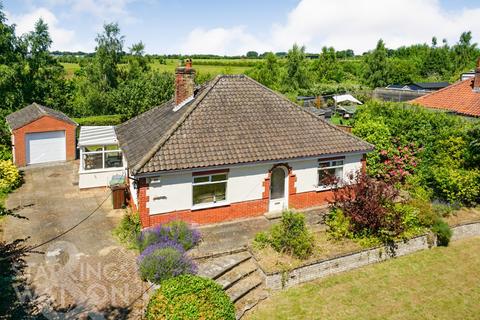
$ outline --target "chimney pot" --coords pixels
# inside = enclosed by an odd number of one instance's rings
[[[195,79],[195,71],[192,67],[192,59],[186,59],[184,67],[177,67],[175,73],[175,102],[176,106],[180,105],[183,102],[194,95]]]

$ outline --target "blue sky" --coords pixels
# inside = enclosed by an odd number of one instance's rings
[[[95,45],[94,38],[101,29],[104,22],[118,21],[126,40],[126,48],[132,43],[141,40],[145,43],[147,52],[164,53],[185,53],[244,54],[247,50],[268,51],[285,51],[295,42],[306,45],[308,52],[316,52],[326,45],[341,49],[352,48],[358,53],[371,49],[379,38],[383,38],[390,48],[421,42],[429,42],[434,34],[440,39],[445,38],[453,44],[463,30],[472,30],[476,41],[480,40],[480,2],[471,0],[278,0],[210,1],[121,0],[4,0],[3,5],[10,23],[15,23],[19,34],[31,30],[35,21],[40,17],[47,21],[54,41],[52,49],[93,51]]]

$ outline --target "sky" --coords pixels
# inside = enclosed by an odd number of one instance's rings
[[[215,0],[182,0],[178,1],[152,0],[0,0],[9,23],[15,23],[17,35],[32,31],[35,21],[42,17],[48,24],[53,43],[52,50],[92,52],[95,47],[95,37],[102,29],[103,23],[118,22],[122,33],[125,37],[125,49],[142,40],[148,53],[167,54],[199,54],[240,55],[252,50],[259,52],[272,51],[286,51],[295,43],[306,46],[307,52],[319,52],[323,46],[333,46],[336,50],[353,49],[358,55],[373,48],[381,37],[389,48],[418,43],[430,43],[433,35],[440,40],[445,38],[451,45],[456,42],[463,31],[472,31],[475,42],[480,42],[480,1],[476,0],[248,0],[235,1]]]

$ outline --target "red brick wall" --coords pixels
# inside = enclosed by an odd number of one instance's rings
[[[45,116],[20,128],[13,130],[13,133],[15,142],[14,151],[15,164],[19,167],[26,166],[26,147],[25,142],[26,134],[29,133],[53,131],[65,131],[66,145],[66,160],[74,160],[76,156],[76,126],[74,125],[49,116]]]

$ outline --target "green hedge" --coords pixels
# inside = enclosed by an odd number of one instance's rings
[[[184,319],[235,320],[235,310],[233,304],[220,285],[210,279],[200,277],[191,275],[182,275],[163,281],[161,286],[151,297],[147,307],[145,316],[147,320],[166,319]]]
[[[81,126],[102,126],[117,125],[125,121],[125,116],[120,114],[116,115],[107,115],[93,116],[78,118],[74,118],[73,120],[79,124]]]

